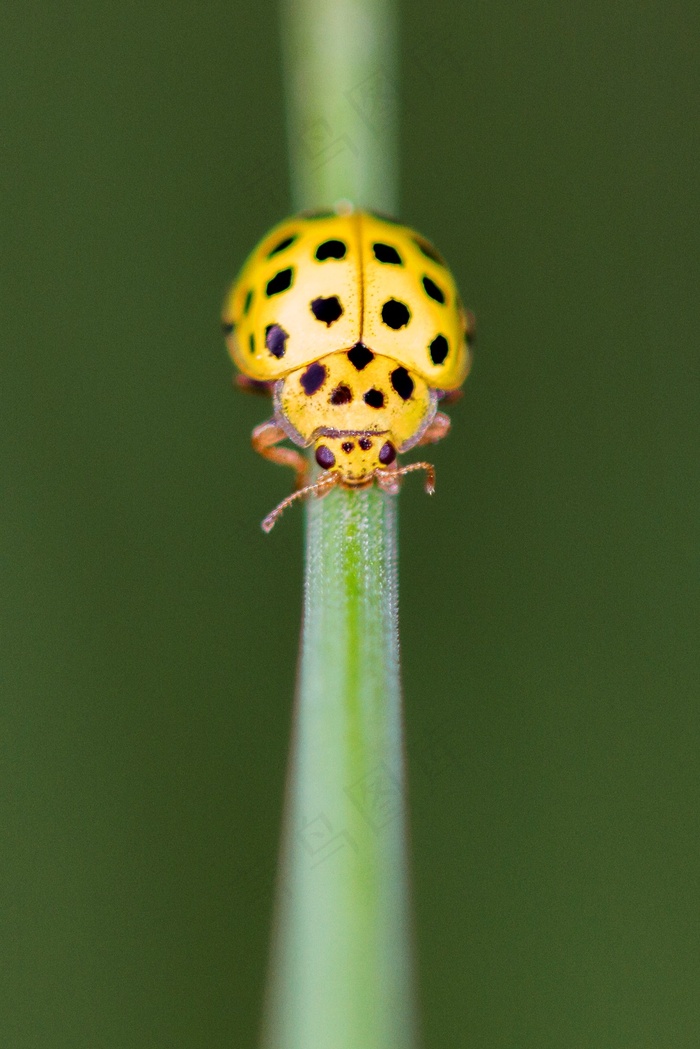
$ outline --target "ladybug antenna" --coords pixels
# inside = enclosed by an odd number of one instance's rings
[[[422,461],[412,463],[394,470],[385,470],[377,469],[375,472],[379,485],[385,490],[391,492],[397,492],[399,487],[397,482],[400,477],[406,474],[420,470],[426,471],[425,488],[426,494],[432,495],[435,491],[435,469],[433,465],[426,462]]]
[[[278,519],[287,507],[299,499],[311,493],[319,497],[323,496],[338,483],[340,475],[335,472],[321,475],[315,483],[304,486],[287,497],[260,523],[264,532],[269,533]]]

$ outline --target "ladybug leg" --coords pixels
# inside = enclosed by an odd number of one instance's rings
[[[437,412],[432,421],[414,447],[418,447],[427,444],[437,443],[447,435],[451,426],[451,421],[449,417],[442,412]]]
[[[235,387],[243,392],[266,396],[271,396],[273,383],[252,379],[238,372],[234,377],[233,382]]]
[[[305,486],[308,475],[308,464],[306,458],[299,452],[289,448],[275,447],[278,443],[287,438],[287,433],[272,419],[261,424],[254,429],[251,436],[253,449],[259,454],[272,462],[292,468],[296,474],[296,488],[300,489]]]

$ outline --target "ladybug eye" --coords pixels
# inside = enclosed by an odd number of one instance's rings
[[[324,445],[320,445],[316,450],[315,454],[316,462],[324,469],[331,469],[335,464],[335,457],[330,449]]]
[[[392,442],[388,441],[387,440],[380,450],[378,458],[382,465],[389,465],[396,459],[396,450]]]

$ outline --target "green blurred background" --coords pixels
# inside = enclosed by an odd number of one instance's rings
[[[440,245],[480,323],[477,360],[449,440],[435,450],[439,494],[428,501],[416,481],[401,496],[401,618],[412,817],[414,894],[425,1046],[443,1049],[696,1049],[700,1042],[700,681],[698,653],[698,139],[700,10],[695,2],[483,3],[402,4],[402,216]],[[303,514],[291,511],[268,538],[258,522],[289,489],[290,478],[251,452],[248,432],[265,415],[265,402],[234,394],[217,320],[223,290],[258,237],[290,209],[276,4],[155,2],[51,4],[11,0],[4,8],[0,92],[2,132],[2,767],[2,973],[0,1040],[6,1049],[205,1049],[254,1046],[259,1023],[298,637]]]

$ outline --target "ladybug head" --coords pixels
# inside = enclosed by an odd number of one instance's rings
[[[426,472],[425,491],[432,495],[435,487],[435,475],[433,466],[425,462],[415,462],[399,468],[395,467],[396,447],[385,433],[367,432],[323,434],[317,437],[315,445],[315,459],[324,471],[317,480],[297,490],[281,502],[262,522],[263,531],[269,532],[281,514],[287,507],[309,495],[323,496],[338,484],[352,488],[364,487],[376,481],[385,492],[395,495],[399,490],[399,480],[406,474],[419,470]]]
[[[396,460],[396,448],[386,432],[379,433],[369,432],[324,434],[317,437],[315,445],[315,459],[319,466],[326,471],[337,473],[342,483],[349,486],[363,486],[372,482],[378,469],[383,472]]]

